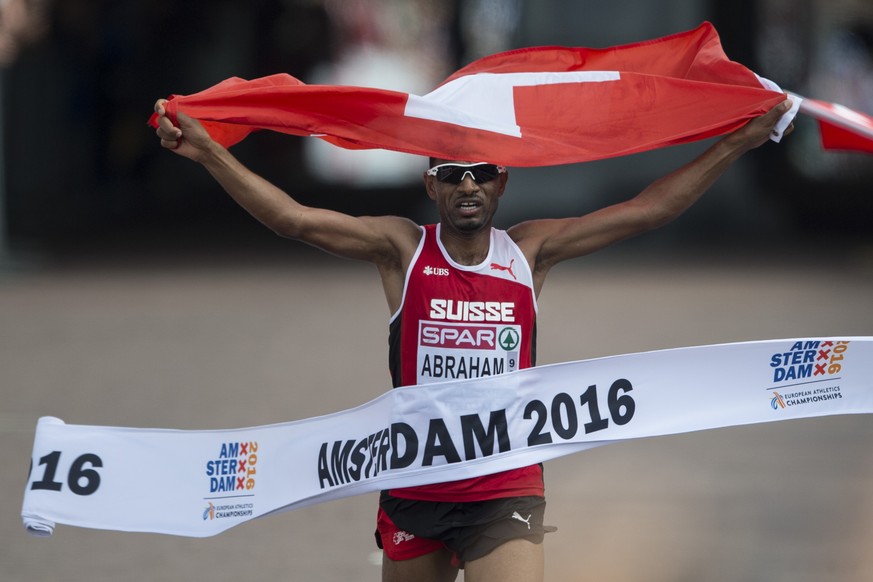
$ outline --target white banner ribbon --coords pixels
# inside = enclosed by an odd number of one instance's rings
[[[24,526],[34,535],[50,535],[57,523],[93,528],[204,537],[214,535],[245,521],[272,513],[381,489],[450,481],[537,463],[615,441],[755,423],[831,415],[873,412],[873,337],[776,340],[673,349],[537,367],[498,376],[393,390],[359,407],[326,416],[273,425],[231,430],[190,431],[69,425],[49,416],[39,419],[22,510]]]

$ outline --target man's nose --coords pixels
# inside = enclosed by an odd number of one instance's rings
[[[467,171],[462,177],[459,187],[465,191],[474,191],[479,189],[479,185],[475,180],[471,171]]]

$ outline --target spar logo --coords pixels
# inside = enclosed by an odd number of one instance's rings
[[[420,329],[420,345],[427,347],[434,347],[448,349],[481,350],[494,350],[498,347],[508,352],[517,349],[521,338],[519,328],[506,326],[501,328],[491,325],[468,325],[448,324],[436,322],[422,322]]]
[[[256,483],[258,456],[258,442],[253,440],[248,442],[225,442],[220,444],[217,457],[206,462],[205,473],[209,480],[209,494],[226,493],[251,492],[255,489]]]
[[[515,328],[509,327],[505,327],[499,332],[498,339],[499,344],[506,352],[514,350],[518,347],[520,340],[520,333]]]
[[[770,366],[773,370],[773,383],[801,380],[825,379],[829,377],[838,375],[841,371],[850,341],[796,341],[788,351],[773,354],[770,359]]]
[[[420,345],[424,346],[453,349],[482,350],[493,350],[497,339],[497,328],[492,325],[463,325],[434,322],[422,322],[420,329]]]

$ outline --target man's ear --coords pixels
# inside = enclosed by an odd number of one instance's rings
[[[503,173],[498,175],[498,180],[500,180],[498,193],[498,197],[502,196],[505,190],[508,180],[509,175],[508,170]]]
[[[435,181],[435,177],[427,175],[426,171],[423,175],[424,184],[426,192],[428,196],[431,200],[436,200]]]

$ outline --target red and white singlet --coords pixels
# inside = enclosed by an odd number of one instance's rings
[[[461,265],[452,260],[440,241],[440,225],[423,226],[424,234],[407,271],[401,307],[391,318],[389,330],[389,361],[394,387],[494,375],[530,367],[535,364],[536,301],[531,270],[522,252],[505,231],[491,229],[489,254],[481,264],[472,266]],[[539,464],[491,475],[447,483],[391,490],[390,494],[396,497],[419,500],[465,502],[516,496],[543,495],[542,471]]]

